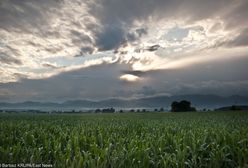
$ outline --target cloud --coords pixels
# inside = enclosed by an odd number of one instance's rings
[[[105,50],[109,50],[117,48],[125,41],[124,32],[124,31],[121,27],[117,27],[112,25],[113,26],[109,25],[111,26],[105,26],[101,33],[100,33],[98,38],[97,39],[96,44],[99,48],[100,51]]]
[[[214,94],[218,93],[218,94],[223,96],[238,95],[246,95],[248,94],[248,90],[247,87],[248,81],[247,80],[241,81],[221,81],[211,80],[209,81],[202,81],[194,83],[181,83],[176,86],[173,88],[172,89],[174,93],[175,94],[179,94],[183,92],[185,93],[183,94],[198,94],[202,92],[204,89],[204,92],[210,94]]]
[[[39,29],[40,26],[44,25],[48,25],[51,18],[51,17],[50,13],[57,9],[61,5],[61,1],[57,0],[42,0],[44,1],[24,0],[21,1],[17,0],[12,0],[10,1],[1,1],[0,6],[0,14],[1,28],[7,30],[23,32],[29,32],[33,31],[29,28],[38,29]]]
[[[225,44],[229,47],[243,47],[241,46],[247,47],[248,45],[248,28],[245,29],[232,40],[229,41]]]
[[[123,74],[125,75],[121,75],[120,78],[122,80],[130,82],[135,82],[141,79],[137,76],[130,74]]]
[[[128,71],[123,71],[123,74],[129,74],[140,77],[140,76],[144,76],[146,72],[140,71],[130,70],[126,70]]]
[[[59,68],[58,66],[50,63],[43,63],[42,65],[45,67],[52,68],[56,68],[54,69]]]
[[[244,21],[246,20],[248,13],[247,9],[248,7],[248,2],[245,0],[236,0],[238,1],[233,1],[229,3],[231,7],[227,8],[226,7],[223,13],[222,11],[222,16],[221,16],[225,23],[225,27],[228,29],[242,29],[247,28],[247,22]]]
[[[22,78],[19,82],[5,83],[0,83],[0,101],[9,100],[13,101],[24,100],[51,101],[62,101],[70,99],[79,99],[83,98],[90,99],[104,99],[113,96],[115,88],[119,88],[122,82],[120,82],[118,78],[120,74],[120,69],[125,68],[125,66],[120,65],[116,63],[108,66],[103,64],[81,68],[76,69],[54,75],[48,78],[34,79],[30,79]],[[7,92],[12,94],[3,94]]]
[[[13,64],[22,65],[22,61],[20,60],[5,54],[6,53],[0,52],[0,62],[6,64]]]
[[[124,82],[119,80],[119,77],[130,68],[125,64],[114,63],[112,64],[103,64],[76,69],[55,75],[48,78],[36,79],[29,79],[23,78],[18,82],[0,84],[0,101],[22,101],[26,100],[47,101],[62,101],[70,99],[89,99],[96,100],[110,98],[136,98],[168,94],[172,95],[185,94],[214,94],[228,96],[236,94],[241,95],[248,95],[248,89],[247,84],[248,78],[246,74],[247,64],[248,66],[247,58],[243,58],[240,60],[224,60],[221,62],[199,64],[182,69],[167,70],[151,71],[147,72],[141,76],[142,80],[135,82]]]
[[[158,50],[160,47],[160,45],[151,45],[153,46],[149,46],[144,50],[150,51],[150,52]]]
[[[143,86],[141,90],[137,92],[143,96],[149,96],[157,94],[156,93],[156,91],[150,86]]]

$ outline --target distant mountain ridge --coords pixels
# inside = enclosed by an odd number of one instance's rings
[[[171,103],[174,101],[187,100],[191,102],[194,107],[201,108],[216,108],[225,106],[236,105],[248,105],[248,97],[242,96],[233,96],[225,97],[214,95],[177,95],[175,96],[160,96],[148,97],[136,99],[128,99],[130,100],[122,99],[108,99],[99,101],[83,100],[72,100],[66,101],[62,103],[46,102],[41,102],[29,101],[18,103],[8,103],[4,102],[0,103],[0,109],[4,109],[8,108],[9,109],[14,108],[12,109],[21,108],[29,109],[50,108],[57,108],[61,109],[66,108],[106,108],[110,107],[119,108],[157,108],[161,107],[170,108]]]
[[[231,111],[244,110],[248,110],[248,106],[246,105],[236,105],[238,106],[234,105],[232,106],[228,106],[215,109],[215,111]]]

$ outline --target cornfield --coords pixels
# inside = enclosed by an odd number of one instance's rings
[[[123,167],[139,167],[143,168],[154,167],[176,167],[189,168],[214,167],[212,168],[244,167],[248,167],[248,112],[241,112],[233,111],[235,112],[169,113],[134,113],[112,114],[0,114],[0,163],[42,163],[51,164],[55,167],[87,167],[85,168],[104,167],[114,168]]]

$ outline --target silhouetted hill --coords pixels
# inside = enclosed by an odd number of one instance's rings
[[[235,96],[225,97],[214,95],[178,95],[176,96],[161,96],[149,97],[137,99],[128,99],[130,100],[122,99],[108,99],[99,101],[81,100],[74,100],[66,101],[62,103],[42,102],[36,102],[30,101],[18,103],[0,103],[0,109],[11,108],[15,109],[16,108],[24,108],[28,109],[41,108],[95,108],[106,108],[110,107],[127,108],[155,108],[164,107],[169,109],[172,102],[175,101],[186,100],[190,101],[192,105],[199,109],[200,108],[210,108],[214,109],[220,107],[229,106],[233,105],[238,104],[248,105],[248,97],[242,96]]]
[[[232,106],[228,106],[215,109],[215,111],[235,111],[244,110],[248,110],[248,106],[244,105],[234,105]]]

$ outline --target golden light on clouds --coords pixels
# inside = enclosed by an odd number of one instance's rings
[[[192,10],[192,5],[183,4],[185,13],[183,14],[176,9],[171,12],[164,12],[171,8],[169,5],[161,5],[162,2],[166,4],[168,1],[154,1],[152,7],[149,1],[143,1],[144,5],[140,6],[136,1],[126,1],[116,0],[116,2],[109,1],[89,2],[78,0],[52,1],[39,1],[31,0],[27,2],[4,1],[2,7],[0,4],[0,11],[6,11],[1,14],[0,19],[2,20],[0,30],[0,72],[1,76],[0,83],[17,82],[20,78],[35,79],[40,79],[50,77],[77,69],[104,64],[111,64],[118,63],[127,65],[131,71],[147,71],[173,69],[183,68],[204,62],[210,62],[221,61],[228,57],[237,58],[236,54],[247,56],[247,42],[248,30],[245,20],[236,25],[237,20],[236,16],[246,19],[246,10],[243,11],[237,10],[247,4],[245,0],[242,0],[238,3],[230,3],[223,9],[222,4],[216,0],[209,4],[214,4],[212,10],[208,9],[205,12],[205,5],[199,1],[200,14],[196,11]],[[129,74],[125,74],[129,76],[122,75],[121,79],[128,81],[137,81],[139,77]],[[123,9],[124,6],[132,6],[136,12],[129,11],[128,18],[126,13],[128,10],[121,10],[117,12],[115,9]],[[146,10],[142,9],[147,6],[152,10]],[[51,10],[44,12],[50,7],[57,10]],[[195,1],[190,1],[186,3],[191,3],[195,4]],[[17,7],[14,9],[10,8],[12,5]],[[28,14],[24,16],[22,11],[24,11]],[[229,27],[234,24],[236,27]],[[137,17],[138,12],[141,16]],[[232,12],[235,12],[232,18]]]

